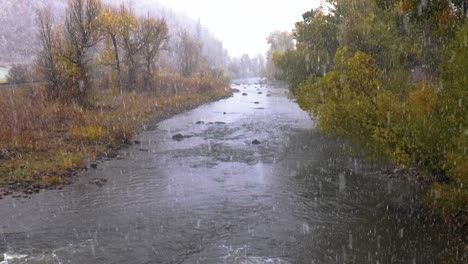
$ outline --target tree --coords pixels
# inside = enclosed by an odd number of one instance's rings
[[[132,9],[125,7],[123,4],[120,9],[120,13],[122,25],[122,39],[125,59],[125,63],[127,71],[127,85],[129,89],[135,86],[137,82],[137,71],[140,66],[139,62],[140,58],[141,45],[141,41],[138,34],[138,30],[139,24],[137,19]]]
[[[276,31],[271,33],[267,39],[267,43],[271,46],[270,47],[267,53],[267,57],[266,74],[269,79],[275,79],[282,74],[279,70],[274,63],[273,58],[277,56],[281,55],[288,50],[294,49],[294,41],[292,32],[280,31]]]
[[[66,59],[67,72],[70,85],[72,100],[79,104],[84,105],[88,104],[88,94],[92,87],[90,76],[89,62],[91,57],[90,51],[101,39],[101,34],[99,22],[99,17],[101,9],[101,4],[100,0],[69,0],[66,13],[64,38],[65,46],[62,52],[62,57]]]
[[[107,50],[103,52],[105,56],[109,50],[112,55],[110,61],[112,61],[111,65],[115,68],[117,76],[117,85],[118,89],[122,92],[122,85],[121,62],[119,48],[120,48],[119,41],[122,35],[123,25],[123,19],[119,10],[112,6],[106,6],[102,11],[99,17],[99,23],[101,27],[101,31],[107,36],[106,41]],[[104,61],[107,61],[106,58],[103,58]],[[113,48],[109,48],[110,45]],[[120,8],[124,8],[123,6]]]
[[[144,61],[145,67],[145,78],[144,85],[146,89],[148,89],[153,75],[153,70],[155,61],[159,54],[162,49],[163,49],[169,38],[169,33],[166,21],[162,19],[162,20],[154,19],[156,18],[146,17],[140,23],[140,28],[139,32],[141,41],[142,49],[142,56]]]
[[[200,43],[197,42],[186,30],[182,30],[179,34],[179,40],[177,44],[176,51],[178,59],[179,67],[180,72],[182,76],[186,76],[186,77],[191,75],[199,69],[201,57],[201,48]]]
[[[37,57],[37,61],[38,71],[43,79],[48,83],[46,84],[48,99],[55,100],[60,97],[60,87],[62,80],[62,74],[58,68],[58,42],[53,29],[53,23],[52,16],[49,9],[42,9],[38,11],[37,15],[38,37],[40,46]]]

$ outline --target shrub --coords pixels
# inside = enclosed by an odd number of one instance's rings
[[[11,84],[24,84],[32,81],[32,75],[30,70],[28,66],[22,65],[13,65],[10,69],[7,76],[7,82]]]

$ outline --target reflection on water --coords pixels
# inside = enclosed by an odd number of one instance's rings
[[[123,150],[121,160],[112,160],[100,163],[98,169],[85,173],[75,183],[60,190],[41,193],[29,200],[17,200],[10,198],[0,201],[0,252],[8,252],[3,263],[463,263],[463,248],[455,235],[428,220],[416,210],[418,190],[406,183],[379,177],[378,168],[355,159],[337,155],[337,148],[342,144],[320,134],[307,114],[301,111],[287,96],[287,90],[279,86],[260,84],[257,79],[235,85],[242,91],[232,98],[209,104],[162,122],[155,130],[143,132],[140,136],[141,145]],[[90,184],[90,179],[107,178],[107,184],[102,187]],[[176,134],[188,135],[182,141],[176,141],[171,138]]]

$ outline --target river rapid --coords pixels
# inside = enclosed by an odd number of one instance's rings
[[[74,183],[59,190],[46,191],[27,199],[6,198],[0,201],[0,259],[0,263],[68,263],[73,264],[94,263],[352,263],[464,263],[462,243],[442,225],[430,221],[418,210],[419,192],[417,187],[398,179],[390,179],[379,174],[381,168],[358,159],[339,155],[343,143],[320,134],[313,120],[289,98],[287,89],[281,85],[261,83],[258,78],[237,81],[233,86],[241,91],[230,98],[205,105],[162,122],[137,136],[141,144],[120,150],[120,158],[100,162],[97,168],[81,173]]]

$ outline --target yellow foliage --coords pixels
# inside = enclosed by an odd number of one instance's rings
[[[398,2],[397,1],[396,7],[396,11],[397,9],[398,14],[402,15],[410,12],[413,6],[413,1],[409,0],[402,0]]]
[[[106,134],[103,129],[102,127],[88,126],[84,127],[75,127],[71,129],[71,133],[73,138],[83,141],[89,141],[93,142],[94,141],[98,141],[104,138],[105,138]]]
[[[49,186],[62,185],[65,183],[65,182],[62,177],[56,176],[49,176],[51,177],[46,177],[42,179],[42,182],[47,185]]]
[[[415,90],[410,93],[408,102],[410,111],[415,115],[420,118],[425,117],[430,117],[437,108],[438,103],[439,99],[438,95],[434,87],[430,84],[426,82],[422,82]]]

